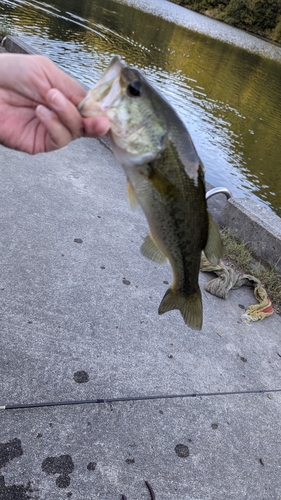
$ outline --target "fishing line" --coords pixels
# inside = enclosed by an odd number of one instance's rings
[[[233,395],[254,394],[270,393],[277,392],[281,392],[281,389],[268,390],[264,389],[254,390],[220,392],[180,394],[166,395],[144,396],[129,397],[109,398],[86,400],[60,401],[56,402],[28,403],[24,404],[0,405],[0,411],[3,410],[26,409],[31,408],[54,407],[63,406],[82,405],[93,404],[108,403],[127,402],[138,401],[161,400],[165,399],[188,398],[202,397],[223,396]],[[217,194],[225,194],[228,200],[232,195],[230,191],[227,188],[220,187],[209,190],[206,194],[206,200]]]
[[[64,406],[81,405],[94,404],[109,403],[126,402],[141,401],[158,400],[182,398],[188,398],[222,396],[224,396],[254,394],[275,393],[281,392],[281,389],[260,389],[256,390],[232,391],[200,393],[174,394],[168,395],[140,396],[125,397],[111,398],[102,398],[86,400],[76,400],[64,401],[21,404],[0,405],[0,410],[4,410],[25,409],[32,408],[51,407]]]

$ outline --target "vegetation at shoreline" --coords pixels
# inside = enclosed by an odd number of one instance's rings
[[[224,229],[221,233],[224,249],[224,260],[229,261],[232,266],[241,272],[253,275],[260,280],[262,284],[265,288],[270,298],[277,313],[281,315],[281,274],[272,266],[267,265],[267,266],[259,264],[253,257],[245,244],[237,241],[231,234],[231,233],[228,229]]]
[[[174,3],[237,27],[269,39],[273,41],[281,43],[281,0],[169,0]]]
[[[12,33],[12,29],[10,24],[5,15],[0,18],[0,43],[5,36],[13,34]]]

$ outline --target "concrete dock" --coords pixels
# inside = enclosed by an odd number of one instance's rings
[[[150,499],[150,494],[144,481],[148,481],[154,491],[156,500],[281,500],[281,392],[273,392],[281,389],[281,318],[276,313],[261,322],[246,324],[241,317],[244,310],[254,302],[252,290],[245,287],[231,292],[228,300],[224,301],[203,291],[204,284],[213,276],[200,274],[204,311],[204,325],[201,332],[192,331],[184,323],[177,310],[158,317],[157,309],[172,277],[169,265],[159,266],[141,256],[139,248],[147,231],[147,224],[140,209],[133,213],[127,204],[125,176],[110,151],[97,140],[81,139],[56,152],[31,156],[0,147],[1,251],[1,351],[0,364],[1,394],[0,407],[34,403],[115,399],[120,401],[20,409],[2,409],[0,415],[0,499],[5,500],[39,499],[44,500],[119,500],[123,494],[129,500]],[[221,395],[216,393],[241,391],[245,393]]]

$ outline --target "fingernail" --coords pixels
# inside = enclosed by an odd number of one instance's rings
[[[46,107],[42,105],[38,105],[36,109],[37,114],[40,119],[40,117],[43,118],[48,119],[52,117],[53,113],[53,112]]]
[[[65,102],[66,100],[64,96],[56,89],[51,89],[48,93],[49,101],[50,99],[50,104],[54,105],[55,108],[59,109],[63,109],[65,106]]]

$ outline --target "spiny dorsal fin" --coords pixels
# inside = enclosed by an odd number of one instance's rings
[[[207,243],[205,247],[204,252],[209,262],[215,265],[219,264],[220,261],[223,255],[223,247],[220,234],[217,225],[208,211],[208,238]]]
[[[154,241],[151,235],[151,233],[148,233],[148,234],[145,238],[140,250],[141,250],[142,255],[143,255],[149,259],[152,260],[157,263],[162,264],[166,262],[167,258],[165,255],[159,248]]]

